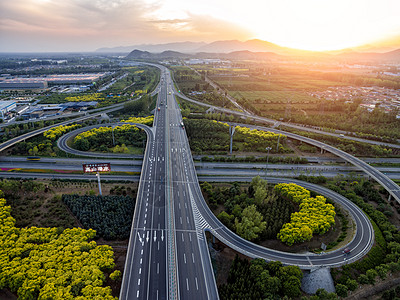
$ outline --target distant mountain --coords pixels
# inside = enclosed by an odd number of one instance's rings
[[[384,53],[364,52],[349,51],[336,55],[336,57],[341,59],[355,61],[371,61],[400,62],[400,49]]]
[[[269,60],[278,58],[282,56],[272,52],[254,52],[246,50],[242,51],[235,51],[228,53],[216,53],[200,52],[193,55],[197,58],[205,58],[203,59],[210,58],[228,59],[235,60]]]
[[[290,50],[295,51],[298,50],[282,47],[277,45],[269,42],[255,39],[243,42],[236,40],[217,41],[206,45],[198,49],[198,52],[224,53],[240,51],[245,51],[245,50],[253,52],[274,52],[280,54],[288,53]]]
[[[143,51],[148,51],[154,53],[160,53],[167,50],[176,51],[186,53],[194,53],[198,51],[198,49],[208,44],[201,42],[190,42],[181,42],[161,44],[146,44],[131,46],[118,47],[108,48],[100,48],[95,51],[98,52],[106,52],[111,53],[109,52],[120,53],[127,53],[132,51],[135,49]]]
[[[306,53],[302,55],[298,53],[294,55],[287,54],[283,55],[272,52],[255,52],[246,50],[240,51],[234,51],[227,53],[219,53],[215,52],[211,53],[207,52],[200,52],[193,55],[169,50],[158,53],[153,53],[146,51],[135,49],[126,56],[126,58],[133,59],[152,59],[156,60],[160,59],[177,58],[181,59],[190,58],[214,58],[236,60],[254,60],[263,61],[281,59],[288,59],[292,58],[297,59],[312,59],[313,61],[320,60],[324,61],[333,59],[348,62],[366,62],[370,61],[375,62],[400,62],[400,49],[384,53],[365,53],[350,51],[334,55],[330,54],[314,52],[310,53]]]
[[[171,50],[160,52],[162,53],[151,53],[147,51],[143,51],[136,49],[135,49],[126,56],[126,58],[133,59],[156,59],[177,58],[187,58],[191,56],[192,55],[182,53],[175,51],[169,51]]]

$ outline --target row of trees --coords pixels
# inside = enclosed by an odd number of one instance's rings
[[[195,152],[199,154],[204,152],[219,153],[226,153],[229,149],[229,144],[230,140],[229,133],[229,125],[224,123],[213,120],[197,119],[184,119],[185,126],[191,148]],[[265,147],[271,147],[271,153],[281,153],[290,152],[289,148],[286,145],[286,136],[278,134],[256,130],[251,130],[244,127],[236,126],[236,132],[233,138],[233,151],[243,151],[252,152],[257,151],[266,153]],[[279,146],[277,152],[278,139],[279,141]]]
[[[299,268],[294,266],[283,266],[281,262],[277,261],[267,263],[264,259],[255,259],[249,262],[248,260],[239,258],[237,255],[231,265],[228,276],[227,283],[219,286],[218,290],[221,300],[227,299],[277,299],[281,297],[297,297],[301,295],[301,281],[303,274]]]
[[[284,225],[277,236],[281,241],[289,245],[293,245],[294,243],[307,241],[311,240],[313,234],[323,234],[328,231],[335,222],[335,209],[333,205],[326,203],[326,199],[322,196],[317,196],[311,199],[309,191],[293,183],[289,184],[282,183],[275,186],[275,191],[284,195],[294,202],[299,203],[300,211],[292,214],[290,222]]]
[[[143,143],[146,139],[146,134],[140,129],[136,125],[125,124],[124,125],[113,127],[101,127],[92,129],[81,133],[76,136],[73,141],[73,145],[77,150],[86,151],[90,150],[107,152],[112,147],[114,152],[123,152],[127,145],[131,145],[135,147],[143,147]],[[118,145],[118,149],[114,148]]]
[[[60,125],[56,127],[50,129],[44,132],[43,135],[46,139],[50,139],[52,141],[56,140],[59,137],[68,132],[81,127],[82,126],[78,124],[74,124],[72,125]]]
[[[295,130],[288,128],[284,128],[284,130],[288,131],[307,137],[318,140],[323,142],[334,146],[341,150],[349,153],[354,155],[367,156],[389,156],[393,154],[393,150],[391,148],[378,145],[375,145],[338,137],[321,134],[307,131],[303,131]]]
[[[135,204],[135,200],[128,196],[116,196],[112,195],[106,196],[72,195],[64,195],[62,197],[63,202],[69,207],[71,211],[79,220],[85,228],[95,229],[99,237],[103,237],[108,240],[119,239],[124,239],[128,237],[130,232],[134,209]]]
[[[148,126],[152,126],[153,125],[154,117],[152,114],[151,116],[141,117],[130,117],[127,119],[121,121],[123,122],[127,122],[143,124]]]
[[[106,276],[104,272],[110,273],[115,267],[112,247],[105,245],[99,246],[92,240],[97,233],[93,230],[86,230],[78,228],[64,230],[57,228],[39,228],[35,227],[25,228],[15,228],[15,221],[11,214],[11,207],[7,206],[5,198],[0,198],[0,288],[8,288],[13,292],[17,293],[19,299],[115,299],[111,294],[111,288],[103,286]]]

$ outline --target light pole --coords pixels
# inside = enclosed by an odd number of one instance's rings
[[[233,135],[234,135],[236,126],[229,126],[230,142],[230,155],[232,155],[232,151]]]
[[[271,147],[267,147],[265,148],[267,151],[267,159],[266,166],[265,177],[267,177],[268,163],[269,157],[269,153],[272,148]]]
[[[114,126],[112,126],[112,131],[113,145],[115,148],[115,143],[114,130]]]

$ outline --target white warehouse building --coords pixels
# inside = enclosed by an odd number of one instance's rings
[[[16,102],[14,101],[0,101],[0,113],[2,118],[4,118],[4,115],[10,111],[16,108]]]

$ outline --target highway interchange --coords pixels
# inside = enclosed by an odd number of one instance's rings
[[[202,196],[186,133],[181,123],[182,118],[174,96],[179,93],[175,90],[168,70],[160,66],[162,75],[158,89],[159,93],[158,103],[160,111],[156,110],[154,124],[152,129],[145,128],[148,138],[142,166],[135,212],[133,220],[120,298],[125,299],[219,299],[205,235],[205,231],[209,231],[220,240],[234,249],[250,257],[259,257],[269,260],[279,260],[286,264],[292,264],[307,269],[323,266],[338,266],[358,259],[367,253],[374,241],[374,235],[371,223],[360,209],[342,196],[316,185],[302,182],[297,183],[332,199],[349,211],[358,229],[348,246],[353,251],[345,258],[340,250],[319,255],[311,254],[298,254],[279,252],[256,245],[241,238],[226,228],[210,211]],[[389,190],[397,201],[400,192],[398,186],[391,185],[392,181],[386,176],[367,164],[335,148],[311,139],[299,137],[303,140],[333,153],[361,168]],[[29,134],[16,140],[0,144],[0,151],[21,140],[28,138]],[[268,182],[297,182],[292,179],[268,177]],[[293,138],[300,138],[284,132],[280,132]],[[228,178],[224,181],[235,180],[242,177]],[[125,176],[117,176],[121,180]],[[72,178],[76,175],[67,174]]]

